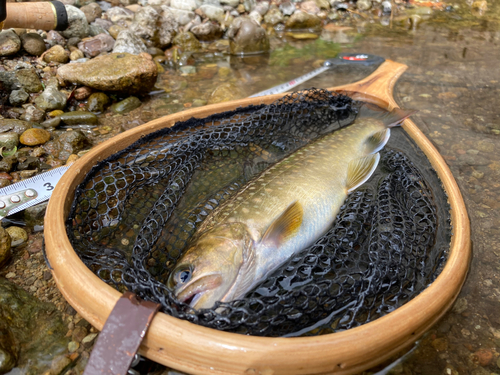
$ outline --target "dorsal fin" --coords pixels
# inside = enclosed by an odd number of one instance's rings
[[[388,141],[390,137],[390,129],[388,128],[383,130],[376,133],[375,133],[366,140],[367,149],[366,152],[368,154],[372,154],[376,153],[381,150],[385,146]]]
[[[263,235],[261,242],[274,245],[276,247],[280,246],[285,240],[295,234],[298,230],[302,222],[303,214],[303,209],[301,205],[298,201],[295,201],[276,219],[271,224]]]
[[[353,160],[349,163],[348,168],[346,185],[346,189],[348,193],[350,193],[368,180],[371,176],[375,170],[379,162],[380,157],[379,153],[374,153],[376,154],[369,155],[365,157]]]

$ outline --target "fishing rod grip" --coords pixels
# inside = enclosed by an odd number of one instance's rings
[[[5,17],[3,29],[14,28],[25,28],[41,30],[65,30],[68,26],[68,19],[65,6],[60,1],[42,2],[10,3],[5,3],[5,0],[0,0],[0,17]],[[5,14],[1,13],[3,8]]]

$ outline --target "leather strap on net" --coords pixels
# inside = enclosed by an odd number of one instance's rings
[[[91,354],[89,361],[84,371],[84,375],[124,375],[126,374],[145,335],[151,321],[161,305],[148,301],[142,301],[134,294],[130,292],[125,292],[117,302],[106,322],[100,334]]]

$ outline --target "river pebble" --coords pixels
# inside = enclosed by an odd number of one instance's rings
[[[63,63],[63,64],[68,62],[69,60],[69,52],[59,45],[55,45],[55,46],[50,48],[43,56],[43,60],[48,63],[52,62]]]
[[[291,29],[312,29],[320,27],[321,23],[321,19],[316,16],[312,14],[307,13],[303,11],[297,11],[286,21],[285,26]]]
[[[20,90],[12,90],[11,94],[9,96],[9,102],[14,106],[18,106],[25,103],[29,98],[29,94],[23,89],[18,89]]]
[[[0,56],[7,56],[12,55],[18,52],[21,48],[21,41],[18,35],[11,29],[0,32]]]
[[[146,52],[147,48],[141,38],[135,34],[131,30],[126,29],[119,31],[113,49],[113,53],[127,53],[137,55]]]
[[[127,113],[137,108],[142,104],[141,102],[137,97],[131,96],[121,101],[116,103],[111,106],[111,110],[116,113],[122,114]]]
[[[44,110],[50,110],[48,111],[59,109],[64,109],[66,105],[67,99],[66,95],[58,90],[57,85],[51,85],[46,87],[42,94],[38,96],[35,100],[35,104],[40,108]]]
[[[10,259],[12,255],[11,250],[11,238],[7,232],[4,228],[0,227],[0,268],[2,268]]]
[[[190,30],[197,39],[201,41],[211,41],[216,40],[221,38],[223,34],[223,31],[219,24],[214,22],[206,22],[199,25],[193,26]]]
[[[22,46],[24,50],[30,54],[35,56],[39,56],[43,54],[46,50],[45,43],[43,39],[39,34],[35,33],[26,33],[21,35]]]
[[[76,37],[83,38],[89,35],[89,25],[87,21],[86,15],[81,10],[74,6],[70,5],[65,5],[68,19],[69,27],[59,33],[63,36],[68,39],[72,37]]]
[[[86,57],[94,57],[104,52],[112,51],[114,47],[115,41],[111,36],[107,34],[103,33],[91,38],[87,38],[83,40],[78,45],[78,49],[84,53]]]
[[[104,93],[100,92],[96,93],[92,93],[88,99],[87,105],[87,109],[91,112],[95,113],[99,113],[103,112],[108,105],[109,105],[110,101],[109,97]]]
[[[0,134],[0,148],[8,150],[11,150],[18,146],[19,142],[19,135],[16,133],[12,131]]]
[[[98,3],[91,3],[89,4],[81,7],[80,9],[85,15],[87,22],[90,24],[96,20],[96,19],[101,17],[102,13],[102,10]],[[99,24],[99,26],[101,26],[102,27],[103,26]]]
[[[28,146],[34,146],[43,144],[50,140],[50,133],[46,130],[38,128],[32,128],[27,130],[21,135],[20,140],[21,143]]]
[[[39,123],[43,120],[45,113],[45,111],[38,108],[33,105],[26,105],[25,110],[25,111],[20,117],[21,120],[24,120],[30,122]]]
[[[24,244],[28,239],[28,235],[26,231],[22,228],[16,226],[12,226],[7,228],[6,229],[6,233],[7,232],[11,239],[11,246],[14,247]]]
[[[178,34],[173,40],[173,44],[179,47],[184,51],[195,52],[201,49],[201,44],[195,36],[190,32],[185,32]]]
[[[252,19],[248,17],[238,17],[233,23],[227,33],[230,41],[230,52],[234,54],[264,52],[270,49],[269,39],[264,29]]]

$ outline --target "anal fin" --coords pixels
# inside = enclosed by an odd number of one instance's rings
[[[346,187],[347,192],[350,193],[357,188],[366,182],[371,176],[374,172],[378,164],[380,159],[380,153],[376,153],[357,159],[353,160],[349,163],[347,176]]]
[[[261,241],[264,243],[272,244],[277,247],[281,245],[285,240],[296,233],[302,224],[303,214],[303,209],[301,205],[298,201],[295,201],[287,207],[287,208],[278,218],[273,221],[264,234]]]

